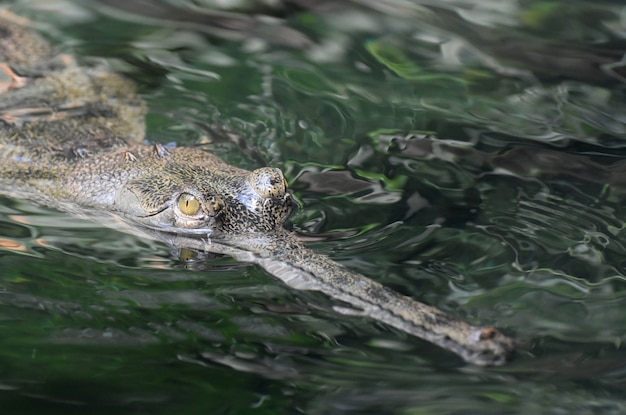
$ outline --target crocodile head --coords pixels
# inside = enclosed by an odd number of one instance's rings
[[[287,191],[284,177],[278,169],[262,168],[250,172],[229,165],[200,148],[181,148],[167,149],[160,145],[152,146],[143,144],[145,108],[130,82],[98,65],[83,67],[68,55],[59,55],[19,17],[0,11],[0,179],[5,178],[6,193],[21,196],[26,193],[32,198],[52,206],[79,211],[83,208],[110,211],[133,222],[156,230],[186,234],[249,232],[270,232],[280,228],[291,210],[292,201]],[[25,191],[20,192],[20,183]]]
[[[194,234],[260,232],[271,232],[281,228],[291,211],[293,204],[284,175],[279,169],[267,167],[249,171],[230,166],[208,152],[192,148],[176,148],[168,150],[156,145],[156,151],[149,153],[141,148],[132,154],[133,160],[123,162],[128,166],[120,171],[130,178],[115,190],[113,204],[116,211],[135,222],[158,230],[183,234]]]

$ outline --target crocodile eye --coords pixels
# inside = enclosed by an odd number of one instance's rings
[[[196,197],[191,194],[187,193],[182,193],[178,200],[178,204],[179,208],[182,213],[187,215],[192,216],[196,215],[200,210],[200,201]]]

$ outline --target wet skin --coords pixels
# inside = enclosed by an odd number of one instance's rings
[[[365,315],[450,350],[470,363],[481,365],[505,364],[514,351],[513,341],[494,328],[472,326],[434,308],[401,295],[307,248],[282,227],[294,205],[281,170],[267,167],[249,171],[232,166],[200,148],[188,147],[167,148],[158,144],[144,144],[144,105],[130,82],[104,68],[79,66],[71,56],[57,55],[45,41],[28,29],[18,17],[6,13],[0,18],[0,194],[25,199],[79,215],[89,211],[101,211],[123,218],[130,228],[178,247],[228,254],[239,260],[254,263],[294,288],[318,290],[350,306],[336,309],[341,313]]]

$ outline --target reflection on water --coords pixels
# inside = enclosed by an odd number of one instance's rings
[[[151,109],[148,122],[150,140],[183,144],[201,143],[232,163],[249,168],[268,163],[284,169],[301,207],[292,217],[293,228],[316,249],[394,289],[476,323],[500,326],[519,339],[520,351],[514,363],[497,369],[474,369],[444,351],[365,318],[337,315],[333,302],[320,293],[294,291],[254,267],[226,257],[181,254],[164,245],[13,200],[0,202],[0,403],[4,413],[66,413],[87,407],[93,413],[125,412],[368,414],[372,413],[623,413],[625,301],[624,148],[626,141],[623,56],[624,6],[615,2],[475,1],[406,2],[401,0],[239,3],[230,10],[223,2],[108,0],[83,2],[14,0],[15,9],[35,18],[63,50],[104,58],[139,83]]]

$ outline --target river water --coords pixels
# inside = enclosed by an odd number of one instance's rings
[[[517,339],[520,349],[511,364],[495,368],[474,368],[448,352],[363,317],[347,317],[333,311],[334,302],[320,293],[293,290],[254,266],[216,255],[187,260],[164,244],[132,236],[18,200],[0,198],[0,406],[2,414],[375,414],[626,414],[626,353],[621,344],[626,332],[625,210],[626,100],[621,60],[626,49],[626,7],[615,1],[407,1],[399,0],[288,2],[126,0],[76,1],[23,0],[2,2],[31,19],[61,51],[76,54],[83,62],[105,61],[138,83],[150,109],[147,124],[149,141],[182,145],[202,143],[231,163],[247,168],[269,165],[284,169],[299,205],[289,224],[315,249],[385,285],[476,324],[493,324]]]

